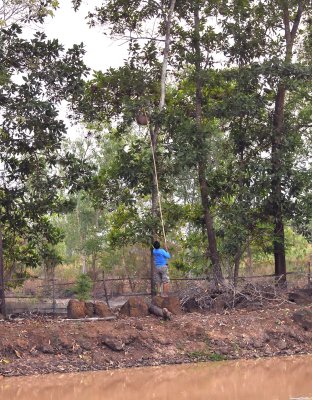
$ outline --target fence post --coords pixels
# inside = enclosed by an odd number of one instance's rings
[[[106,285],[105,278],[105,274],[103,270],[102,274],[103,284],[104,293],[106,301],[108,307],[110,308],[108,296]]]
[[[55,268],[53,268],[53,272],[52,287],[52,301],[53,315],[55,318],[56,312],[56,307],[55,290]]]
[[[1,226],[0,227],[0,298],[1,304],[0,311],[4,318],[6,318],[6,312],[5,295],[4,276],[4,269],[3,250],[3,242]]]

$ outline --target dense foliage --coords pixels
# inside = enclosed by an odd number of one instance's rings
[[[163,240],[160,210],[161,205],[170,250],[176,253],[173,262],[178,274],[211,274],[216,283],[222,282],[224,274],[230,274],[236,282],[241,264],[251,269],[254,260],[274,259],[275,274],[285,279],[287,255],[307,246],[303,238],[311,239],[311,88],[311,19],[312,5],[302,0],[271,0],[253,1],[231,0],[157,0],[138,1],[104,0],[87,15],[90,26],[99,25],[107,35],[128,42],[128,57],[120,67],[94,72],[92,77],[82,81],[87,69],[81,60],[83,49],[80,45],[65,52],[57,41],[47,41],[43,33],[38,33],[30,40],[23,39],[21,28],[13,24],[1,31],[0,55],[1,59],[1,165],[3,169],[0,193],[1,225],[5,242],[7,270],[18,261],[24,266],[34,266],[42,259],[42,248],[51,250],[65,236],[63,258],[69,263],[78,261],[84,273],[89,271],[95,279],[99,271],[133,274],[138,270],[147,270],[147,257],[152,236]],[[64,100],[70,102],[73,118],[83,124],[88,132],[83,140],[62,145],[66,128],[58,116],[57,106]],[[38,15],[39,20],[57,6],[57,2],[46,2]],[[158,202],[151,142],[157,168],[162,203]],[[73,8],[78,9],[83,1],[73,1]],[[129,259],[136,268],[129,268]],[[146,248],[145,256],[141,252],[142,246]],[[143,117],[146,124],[137,123]]]

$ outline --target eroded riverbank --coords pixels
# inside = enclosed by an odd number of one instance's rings
[[[72,372],[109,369],[126,367],[196,362],[194,361],[244,359],[312,353],[312,331],[304,329],[293,320],[293,313],[299,310],[311,310],[311,306],[300,307],[290,303],[284,306],[258,310],[234,310],[220,314],[204,313],[190,313],[176,316],[170,321],[164,321],[153,316],[138,318],[123,318],[112,321],[76,322],[63,321],[44,318],[0,323],[0,375],[7,376],[42,374],[53,372]]]

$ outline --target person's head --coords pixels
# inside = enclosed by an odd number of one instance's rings
[[[153,246],[155,249],[159,249],[160,247],[160,243],[157,241],[156,240],[153,244]]]

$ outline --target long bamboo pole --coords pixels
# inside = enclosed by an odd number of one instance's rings
[[[161,81],[161,92],[159,104],[159,111],[162,112],[165,104],[166,84],[167,70],[170,47],[171,29],[172,21],[176,0],[171,0],[166,23],[165,45],[164,47],[162,68]],[[149,126],[150,135],[151,139],[151,144],[153,159],[153,174],[152,197],[152,217],[155,218],[157,210],[157,199],[161,211],[161,202],[159,188],[158,184],[157,169],[157,143],[158,133],[160,129],[160,125],[158,122],[154,129]],[[152,296],[156,294],[154,278],[154,267],[153,252],[151,248],[151,290]],[[162,218],[162,223],[164,239],[166,248],[167,248],[166,237],[164,227],[163,216]],[[155,239],[155,230],[153,227],[152,237],[152,241],[156,240]]]

